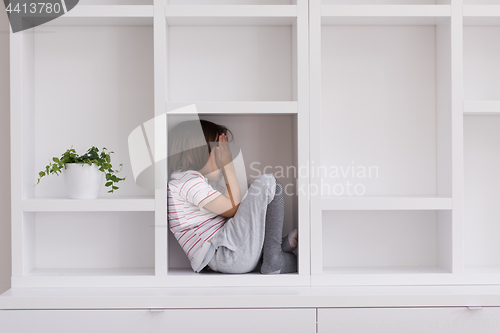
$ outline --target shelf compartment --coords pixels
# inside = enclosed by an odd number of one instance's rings
[[[281,102],[277,101],[275,102],[191,102],[168,102],[166,107],[169,114],[181,114],[184,112],[176,112],[177,109],[190,105],[195,104],[198,114],[240,114],[244,115],[259,114],[296,114],[298,111],[298,103],[294,101],[289,101]]]
[[[176,5],[176,6],[166,6],[166,18],[168,26],[187,25],[292,25],[295,21],[297,17],[297,5],[221,5],[217,6],[209,5]]]
[[[322,207],[323,211],[328,210],[412,210],[452,210],[452,198],[426,197],[368,197],[362,196],[352,197],[332,196],[330,197],[322,197]]]
[[[98,25],[112,26],[117,25],[153,25],[153,5],[82,5],[78,4],[77,6],[64,15],[56,19],[44,24],[44,26],[75,26]]]
[[[311,93],[311,128],[317,128],[311,135],[311,142],[318,142],[317,146],[311,145],[311,163],[313,170],[311,178],[311,260],[312,284],[332,285],[347,284],[378,284],[432,283],[432,276],[458,271],[458,260],[453,260],[452,251],[452,110],[452,8],[447,1],[438,1],[440,5],[411,1],[378,1],[379,5],[362,1],[341,5],[336,1],[310,2]],[[358,267],[366,268],[366,273],[331,274],[332,269],[345,268],[348,272]],[[423,270],[429,274],[392,274],[403,267],[414,267],[416,272]],[[373,266],[384,267],[378,278],[369,273]],[[346,189],[361,187],[352,200]],[[394,239],[386,239],[391,233],[395,234]],[[339,184],[345,190],[335,191]],[[326,199],[340,194],[339,199]],[[366,231],[372,238],[363,236]]]
[[[399,197],[414,196],[451,198],[451,83],[449,73],[451,57],[450,44],[441,42],[450,26],[426,26],[322,26],[321,53],[321,122],[316,124],[321,127],[321,143],[321,155],[313,158],[312,167],[317,176],[322,177],[320,187],[322,196],[348,195],[349,185],[358,196],[382,196]]]
[[[481,269],[469,269],[477,265],[484,268],[500,267],[500,244],[497,239],[500,232],[500,226],[498,222],[500,217],[500,179],[499,175],[500,165],[500,117],[494,116],[469,116],[464,118],[464,251],[465,271],[480,273]]]
[[[155,211],[155,198],[130,198],[122,197],[120,198],[101,198],[87,200],[79,199],[55,198],[39,198],[23,200],[23,211],[28,212],[52,212],[103,211]]]
[[[388,276],[393,275],[404,276],[398,283],[398,277],[392,278],[391,282],[397,284],[404,284],[409,277],[419,279],[419,275],[426,276],[422,279],[428,279],[429,275],[451,273],[451,211],[419,210],[395,211],[397,210],[377,211],[324,211],[322,224],[323,262],[322,283],[338,283],[337,278],[346,283],[346,276],[357,276],[358,283],[368,276],[379,275]],[[375,278],[371,284],[385,284],[388,282]]]
[[[301,193],[298,189],[299,184],[298,175],[298,143],[296,134],[297,128],[297,114],[288,115],[284,114],[255,114],[251,115],[233,114],[201,114],[199,118],[227,126],[234,135],[234,144],[240,147],[247,180],[250,181],[265,173],[273,173],[286,190],[284,197],[285,213],[283,233],[286,234],[297,227],[300,233],[306,235],[308,226],[305,222],[299,225],[299,205],[307,204],[307,194]],[[168,230],[168,272],[192,271],[190,264],[187,257],[170,230]],[[191,117],[187,118],[183,115],[173,114],[167,114],[168,129],[183,121],[197,119]],[[232,139],[230,134],[228,139]]]
[[[473,101],[469,100],[463,102],[464,115],[468,116],[481,115],[500,115],[500,101],[492,101],[494,100],[488,101],[485,100],[481,101]]]
[[[128,145],[128,137],[135,128],[154,117],[153,27],[148,26],[43,26],[35,28],[35,34],[23,35],[24,46],[32,51],[22,59],[22,71],[26,86],[32,84],[34,88],[24,90],[31,103],[25,103],[27,108],[30,104],[32,109],[24,114],[23,132],[30,132],[31,137],[23,139],[24,173],[25,198],[64,197],[66,193],[63,176],[48,175],[35,187],[38,172],[44,169],[54,156],[58,157],[72,146],[79,154],[85,153],[88,148],[95,146],[113,151],[112,158],[114,169],[120,170],[119,163],[124,166],[116,176],[127,179],[117,184],[120,189],[113,193],[107,193],[108,189],[103,185],[98,196],[102,198],[135,197],[154,197],[154,190],[139,187],[135,182],[131,166]]]
[[[321,21],[322,25],[432,25],[445,24],[450,21],[451,13],[451,5],[349,5],[321,5]]]
[[[495,102],[500,100],[500,42],[500,20],[497,26],[465,26],[463,29],[463,69],[464,85],[463,89],[464,101],[481,101],[481,104],[474,102],[473,107],[484,106],[488,106],[487,112],[491,111],[490,107],[496,107]],[[471,105],[464,102],[464,111],[468,112],[467,107]]]
[[[169,88],[166,100],[170,103],[175,102],[212,102],[216,101],[233,102],[244,102],[296,101],[295,88],[298,82],[296,74],[300,69],[295,61],[297,49],[296,41],[297,29],[291,26],[169,26],[167,35],[168,53],[168,72]]]
[[[85,276],[120,276],[151,275],[154,268],[155,221],[154,212],[26,212],[23,215],[23,275],[17,278],[28,277],[32,278],[67,275],[72,277]]]

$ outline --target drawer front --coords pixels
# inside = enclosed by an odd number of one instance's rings
[[[187,332],[220,333],[275,333],[279,332],[296,333],[316,333],[316,309],[203,309],[196,310],[168,310],[166,313],[168,324],[168,333]]]
[[[19,333],[112,333],[116,332],[127,333],[136,333],[140,332],[157,333],[164,332],[164,319],[162,313],[151,312],[148,310],[0,310],[0,332]]]
[[[316,309],[188,309],[184,310],[170,309],[169,310],[152,312],[148,310],[0,310],[0,332],[19,333],[138,333],[146,332],[151,333],[187,332],[222,333],[244,333],[248,332],[271,333],[281,332],[294,333],[316,333]]]
[[[472,310],[467,307],[438,307],[434,308],[331,308],[318,310],[318,333],[336,332],[341,333],[362,333],[421,332],[430,332],[477,333],[500,332],[500,307],[485,307],[480,310]]]

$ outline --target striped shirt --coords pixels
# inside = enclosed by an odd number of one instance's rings
[[[188,257],[191,263],[192,268],[195,272],[199,271],[204,258],[210,247],[210,241],[222,227],[227,220],[227,218],[212,212],[204,208],[205,205],[221,195],[224,190],[221,186],[214,185],[218,190],[211,186],[206,178],[200,173],[193,170],[181,172],[173,172],[167,187],[168,220],[170,229]]]

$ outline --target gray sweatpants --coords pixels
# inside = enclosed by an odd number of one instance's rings
[[[263,174],[253,181],[249,188],[246,196],[242,201],[234,217],[228,219],[224,225],[213,239],[212,244],[216,250],[214,255],[208,265],[212,270],[224,273],[247,273],[253,271],[258,264],[261,256],[265,237],[266,213],[266,206],[274,199],[276,184],[276,180],[273,174]]]

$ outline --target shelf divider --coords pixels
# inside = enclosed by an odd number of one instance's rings
[[[167,100],[168,82],[168,57],[169,33],[165,18],[165,13],[164,0],[154,0],[154,88],[155,126],[154,135],[156,142],[153,148],[156,163],[155,170],[155,184],[165,184],[165,188],[155,188],[155,277],[165,278],[168,273],[168,231],[167,191],[166,187],[167,179],[167,172],[166,163],[161,163],[161,159],[165,156],[165,162],[167,158],[168,137],[167,132],[165,101]]]

